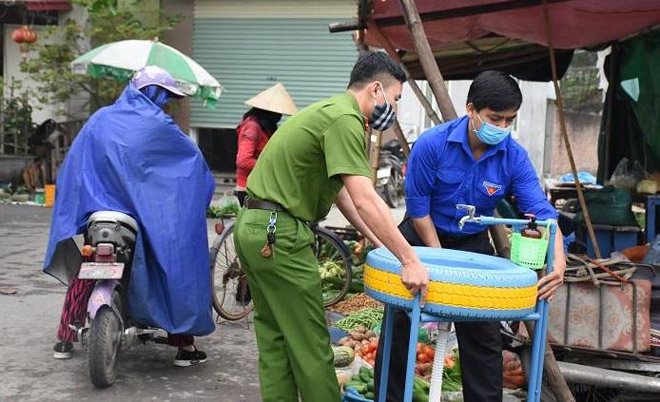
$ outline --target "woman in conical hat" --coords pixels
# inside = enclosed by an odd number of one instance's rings
[[[236,161],[237,168],[236,177],[237,181],[236,194],[242,206],[246,195],[246,186],[247,178],[254,167],[258,157],[268,141],[277,129],[277,125],[283,114],[292,115],[296,113],[297,109],[292,99],[285,88],[281,83],[277,83],[245,102],[251,109],[246,112],[237,128],[238,142],[238,151]]]

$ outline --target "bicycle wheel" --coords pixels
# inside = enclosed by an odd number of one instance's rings
[[[233,233],[234,229],[233,224],[229,224],[221,234],[217,236],[210,250],[211,260],[211,272],[213,288],[213,305],[216,312],[224,319],[234,321],[246,317],[253,309],[252,299],[249,290],[247,278],[243,270],[235,249]]]
[[[322,291],[324,307],[329,307],[341,301],[346,295],[350,289],[352,277],[352,265],[350,252],[341,239],[331,231],[317,225],[312,227],[315,239],[314,244],[314,252],[318,262],[321,279]]]

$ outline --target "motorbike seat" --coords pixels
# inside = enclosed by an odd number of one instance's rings
[[[138,225],[137,221],[130,216],[126,214],[120,212],[112,211],[97,211],[92,214],[88,219],[88,226],[93,222],[115,222],[120,224],[131,229],[135,232],[139,231],[138,230]]]

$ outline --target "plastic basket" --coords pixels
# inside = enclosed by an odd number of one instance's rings
[[[549,243],[547,237],[548,230],[546,230],[543,238],[539,239],[530,238],[522,236],[520,233],[514,233],[513,235],[511,251],[511,261],[517,265],[535,270],[543,268]]]
[[[343,397],[342,402],[373,402],[373,400],[367,399],[365,398],[354,389],[351,388],[345,393]]]

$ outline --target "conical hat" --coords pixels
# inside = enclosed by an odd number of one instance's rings
[[[293,100],[285,88],[281,83],[276,83],[276,84],[263,91],[245,102],[246,105],[257,108],[277,113],[288,115],[293,115],[298,111]]]

